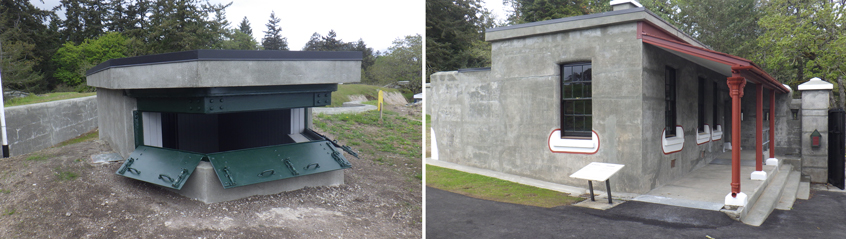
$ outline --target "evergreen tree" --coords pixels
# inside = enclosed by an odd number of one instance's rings
[[[484,42],[483,30],[491,23],[484,18],[486,10],[482,6],[481,0],[426,0],[426,55],[427,75],[440,71],[467,68],[482,67],[490,65],[490,43]]]
[[[515,24],[541,21],[589,14],[603,12],[610,10],[609,0],[503,0],[504,4],[509,5],[512,9],[509,14],[508,21]]]
[[[262,41],[262,46],[264,50],[282,50],[286,51],[289,50],[287,43],[287,39],[281,36],[282,29],[278,24],[281,20],[275,16],[275,12],[272,11],[269,21],[266,25],[268,30],[263,32],[266,34]]]
[[[56,28],[50,29],[45,23],[50,22],[55,23],[58,18],[53,12],[39,9],[26,0],[0,0],[0,66],[2,70],[3,86],[7,89],[15,89],[36,92],[43,91],[48,84],[44,79],[44,72],[50,72],[48,61],[44,60],[49,58],[56,49],[58,39],[55,33]]]
[[[239,29],[241,32],[246,34],[252,36],[252,30],[249,22],[246,16],[245,16],[239,25]]]

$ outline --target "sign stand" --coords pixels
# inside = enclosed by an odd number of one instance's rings
[[[588,180],[591,201],[595,201],[593,186],[592,181],[605,181],[608,196],[608,200],[609,204],[612,204],[610,181],[609,178],[625,166],[621,164],[601,163],[596,162],[592,162],[586,166],[569,176],[572,178],[583,179]]]

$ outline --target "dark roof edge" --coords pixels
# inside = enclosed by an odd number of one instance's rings
[[[470,72],[489,71],[491,70],[491,67],[484,67],[480,68],[471,68],[461,69],[455,70],[459,73]]]
[[[172,63],[198,61],[361,61],[363,57],[362,52],[358,51],[262,51],[240,50],[194,50],[187,51],[132,57],[112,59],[99,64],[86,71],[86,76],[111,68]]]

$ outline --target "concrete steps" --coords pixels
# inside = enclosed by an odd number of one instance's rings
[[[779,169],[775,171],[773,176],[767,179],[771,179],[766,187],[758,197],[751,200],[744,211],[746,211],[741,217],[741,221],[748,225],[759,226],[763,223],[775,207],[778,202],[781,198],[786,184],[787,186],[788,179],[793,167],[792,165],[781,165]]]
[[[794,203],[797,197],[797,194],[799,190],[800,181],[801,173],[797,171],[791,171],[788,175],[786,184],[785,185],[781,197],[776,205],[775,209],[782,210],[791,210]]]

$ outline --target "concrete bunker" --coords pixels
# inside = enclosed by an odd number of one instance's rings
[[[209,203],[236,199],[259,194],[271,194],[305,187],[343,184],[343,169],[352,167],[340,150],[356,156],[355,152],[311,130],[311,107],[322,107],[331,104],[331,92],[337,90],[337,83],[359,82],[361,52],[300,52],[198,50],[109,60],[87,71],[88,84],[97,87],[101,137],[126,159],[116,174],[172,189],[183,195]]]

